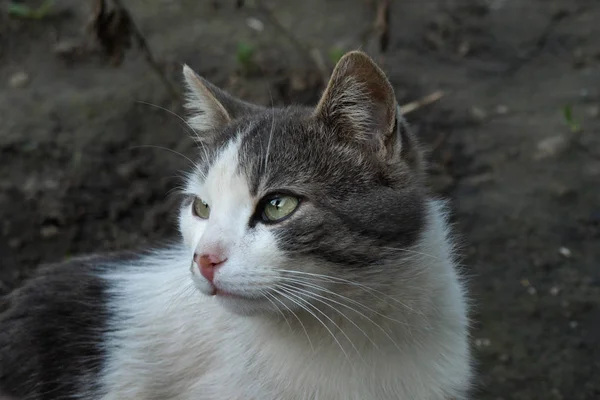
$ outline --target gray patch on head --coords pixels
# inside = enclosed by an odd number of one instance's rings
[[[362,268],[370,265],[383,264],[390,259],[397,260],[401,250],[416,244],[425,224],[424,173],[422,152],[397,107],[392,87],[382,71],[364,54],[352,51],[340,60],[317,108],[297,107],[263,109],[241,106],[228,97],[222,107],[235,111],[229,124],[211,133],[205,143],[210,144],[210,155],[202,167],[208,169],[221,149],[234,138],[240,141],[238,172],[246,177],[252,194],[257,202],[266,195],[281,191],[298,195],[302,200],[296,215],[270,227],[278,239],[280,247],[291,256],[316,258],[348,268]],[[248,225],[252,230],[261,212],[256,212]],[[212,88],[211,92],[219,94],[218,89]]]
[[[304,199],[301,206],[311,210],[272,227],[282,249],[295,257],[308,256],[349,268],[360,268],[385,262],[389,258],[398,258],[399,251],[393,249],[406,249],[416,243],[424,225],[424,189],[421,183],[419,167],[404,155],[395,160],[381,160],[366,146],[343,139],[329,130],[326,123],[313,118],[309,109],[297,107],[269,110],[256,116],[252,129],[244,131],[240,148],[240,170],[247,178],[253,195],[259,198],[269,193],[280,191],[295,193]],[[413,138],[407,136],[404,127],[398,134],[408,147],[403,150],[419,151]]]

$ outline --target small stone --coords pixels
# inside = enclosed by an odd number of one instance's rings
[[[59,182],[57,179],[49,178],[45,178],[41,183],[41,187],[45,190],[49,191],[50,190],[54,190],[58,188],[59,186]]]
[[[545,139],[539,142],[538,142],[536,151],[533,158],[536,160],[539,160],[554,156],[566,149],[568,142],[565,136],[561,135],[557,135]]]
[[[549,290],[551,291],[549,291],[552,296],[556,296],[560,293],[560,289],[558,287],[554,286]]]
[[[569,327],[572,329],[576,329],[578,326],[578,322],[576,321],[570,321],[569,323]]]
[[[21,190],[28,198],[32,198],[37,192],[40,185],[39,184],[39,179],[35,176],[31,175],[33,176],[28,177],[22,185]]]
[[[589,117],[594,118],[598,118],[600,115],[600,106],[598,105],[594,105],[587,108],[587,113]]]
[[[526,278],[524,278],[520,280],[521,285],[525,287],[529,287],[530,285],[530,283],[528,279]]]
[[[472,117],[477,120],[480,121],[482,121],[486,119],[487,117],[487,113],[484,109],[477,107],[472,107],[470,111]]]
[[[13,88],[22,88],[26,86],[29,82],[29,75],[25,72],[23,70],[12,75],[9,80],[9,86]]]
[[[464,41],[459,45],[458,50],[458,54],[461,58],[462,57],[466,56],[469,52],[471,48],[470,43],[466,41]]]
[[[54,237],[58,234],[59,230],[55,225],[46,225],[48,226],[43,226],[40,231],[40,235],[44,238],[46,239]]]
[[[554,184],[553,187],[554,191],[559,198],[564,198],[569,197],[576,194],[576,191],[569,187],[565,185],[561,184]]]
[[[572,256],[572,253],[570,249],[566,247],[560,247],[559,250],[559,254],[560,254],[566,258],[568,258]]]
[[[69,40],[64,40],[57,43],[54,47],[54,52],[57,56],[67,58],[74,56],[80,49],[80,44],[75,41]]]
[[[471,176],[467,178],[464,178],[461,182],[470,186],[479,186],[488,182],[493,181],[494,177],[492,173],[483,173],[477,175]]]
[[[262,32],[264,29],[264,23],[258,19],[253,17],[251,17],[246,20],[247,25],[252,29],[257,30],[255,31]]]
[[[495,110],[496,114],[501,115],[507,114],[508,112],[508,107],[504,105],[498,105]]]
[[[508,362],[510,360],[510,356],[508,354],[504,353],[502,353],[499,357],[499,361],[503,362],[504,363]]]
[[[537,289],[535,287],[531,286],[527,288],[527,292],[531,295],[536,295],[537,291]]]

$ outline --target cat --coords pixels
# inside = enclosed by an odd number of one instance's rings
[[[467,289],[456,265],[444,204],[427,190],[423,151],[401,114],[391,84],[380,67],[367,54],[352,50],[339,60],[316,107],[267,108],[237,99],[184,66],[183,75],[188,91],[189,126],[195,129],[199,159],[185,179],[178,222],[182,240],[170,246],[142,254],[109,254],[84,257],[40,268],[37,275],[10,296],[7,310],[0,318],[0,392],[22,400],[57,399],[300,400],[304,399],[341,400],[432,400],[467,399],[472,380]]]

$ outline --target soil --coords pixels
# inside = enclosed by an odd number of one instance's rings
[[[375,0],[304,0],[300,2],[267,2],[286,32],[279,31],[250,4],[238,1],[129,0],[126,4],[161,68],[179,91],[181,63],[186,63],[217,84],[250,101],[263,104],[312,103],[318,98],[322,79],[312,60],[284,34],[289,31],[304,47],[318,49],[328,69],[336,52],[361,46],[376,56],[388,73],[402,104],[443,89],[442,99],[407,116],[431,154],[431,184],[438,193],[451,199],[456,232],[461,239],[464,269],[469,278],[474,308],[472,337],[478,372],[476,399],[598,399],[600,391],[600,151],[600,2],[593,0],[441,0],[395,1],[390,9],[388,43],[383,54],[376,39],[364,40],[368,28],[376,19]],[[194,156],[195,146],[180,119],[164,109],[180,112],[179,104],[135,45],[126,52],[123,60],[78,50],[76,46],[91,15],[91,2],[57,0],[50,14],[38,19],[9,18],[3,5],[0,18],[0,295],[10,292],[41,263],[65,259],[76,254],[154,245],[172,237],[176,199],[166,194],[178,184],[177,173],[189,165],[185,157]],[[249,44],[252,54],[239,49],[240,43]]]

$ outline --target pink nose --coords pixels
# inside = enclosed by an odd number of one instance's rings
[[[196,254],[194,256],[194,260],[199,267],[201,273],[211,284],[214,279],[214,275],[219,266],[220,266],[228,259],[214,254],[204,254],[200,255]]]

